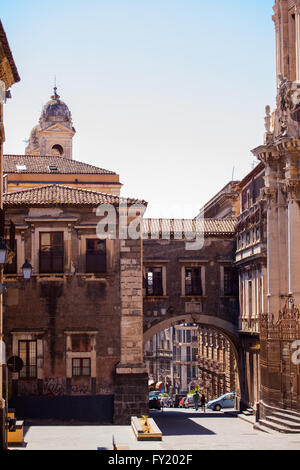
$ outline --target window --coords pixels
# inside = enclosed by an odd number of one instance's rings
[[[106,241],[98,239],[86,239],[86,273],[106,273]]]
[[[256,240],[259,241],[260,239],[260,227],[256,227]]]
[[[37,352],[36,341],[28,340],[20,340],[18,344],[19,346],[19,357],[23,360],[24,366],[20,372],[18,377],[28,379],[37,377]]]
[[[192,361],[195,362],[197,361],[198,351],[198,349],[196,348],[192,348]]]
[[[191,268],[186,268],[185,271],[185,295],[190,296],[194,295],[197,296],[201,296],[203,295],[202,288],[201,271],[201,267],[195,267]]]
[[[252,281],[250,280],[248,280],[248,304],[249,314],[249,318],[251,318],[253,313],[252,295]]]
[[[250,207],[252,202],[250,196],[250,192],[248,189],[247,192],[246,199],[247,197],[246,208],[249,209]]]
[[[72,376],[75,377],[87,377],[91,375],[91,362],[90,358],[73,358],[72,361]]]
[[[191,380],[191,366],[187,366],[186,370],[187,372],[187,382],[189,383]]]
[[[49,232],[51,233],[41,232],[40,235],[40,256],[39,269],[40,273],[62,273],[64,270],[64,257],[63,236],[63,232]]]
[[[236,269],[231,267],[224,267],[224,296],[234,296],[238,295],[238,273]]]
[[[190,362],[191,360],[191,349],[192,348],[188,347],[186,349],[186,358],[187,362]]]
[[[56,165],[55,164],[51,164],[48,166],[50,173],[58,173],[58,169]]]
[[[146,269],[146,276],[145,280],[146,294],[148,296],[163,296],[162,272],[162,267],[154,268],[149,267],[147,268]]]
[[[186,343],[191,343],[191,330],[186,330]]]

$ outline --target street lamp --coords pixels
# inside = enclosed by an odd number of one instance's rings
[[[30,279],[31,277],[32,270],[32,266],[28,261],[26,258],[24,265],[23,263],[22,269],[24,278],[25,279]]]
[[[8,248],[5,242],[4,243],[3,237],[0,237],[0,265],[1,265],[5,264],[8,252]]]

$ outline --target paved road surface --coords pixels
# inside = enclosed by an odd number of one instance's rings
[[[99,448],[112,450],[112,443],[113,435],[118,445],[127,445],[130,450],[296,450],[300,450],[300,435],[269,434],[254,430],[252,425],[238,418],[235,413],[231,412],[218,413],[214,412],[204,413],[200,411],[196,412],[192,410],[166,409],[162,411],[151,411],[151,415],[163,433],[163,441],[151,443],[136,441],[130,426],[66,425],[47,424],[41,425],[35,424],[26,428],[25,440],[27,444],[25,449],[34,450],[95,450]]]

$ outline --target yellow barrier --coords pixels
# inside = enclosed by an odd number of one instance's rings
[[[8,445],[22,445],[24,444],[23,423],[25,423],[21,420],[17,420],[16,422],[15,431],[8,431],[7,435]],[[7,414],[8,418],[15,418],[15,414],[14,410],[9,410]]]

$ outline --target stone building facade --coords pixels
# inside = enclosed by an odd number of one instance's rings
[[[128,423],[132,414],[145,414],[148,408],[147,395],[147,376],[143,358],[142,275],[142,238],[130,239],[110,236],[99,238],[95,230],[104,216],[97,211],[102,204],[111,204],[119,214],[120,203],[127,204],[129,208],[134,204],[145,202],[131,199],[124,200],[114,196],[56,185],[42,187],[5,194],[4,206],[7,224],[15,223],[15,257],[12,263],[6,267],[6,284],[4,325],[7,354],[20,356],[24,363],[23,371],[10,375],[10,406],[14,407],[19,416],[30,417],[66,419],[70,418],[88,421]],[[23,280],[22,265],[27,258],[31,261],[33,272],[30,280]],[[117,215],[115,229],[119,234],[119,219]]]
[[[199,377],[200,389],[205,396],[207,401],[217,398],[226,393],[234,392],[238,390],[238,364],[231,344],[223,333],[211,328],[200,326],[199,331],[199,352],[198,357]]]
[[[238,329],[239,321],[238,280],[234,266],[235,258],[235,227],[236,223],[235,219],[218,220],[212,219],[203,221],[203,232],[204,238],[201,247],[196,246],[191,250],[186,249],[187,240],[180,237],[183,226],[192,230],[193,225],[197,226],[197,221],[171,221],[171,228],[170,239],[166,239],[164,231],[168,221],[149,219],[144,219],[145,233],[143,244],[144,261],[144,274],[149,273],[144,288],[144,342],[148,341],[156,333],[172,325],[174,329],[182,330],[184,323],[187,330],[193,323],[197,331],[200,326],[213,329],[224,334],[230,343],[237,364],[236,369],[237,379],[235,385],[235,390],[239,394],[239,382],[241,371],[238,364]],[[188,346],[198,348],[199,356],[194,362],[194,366],[198,368],[200,356],[199,338]],[[174,363],[177,367],[186,362],[183,358]],[[156,236],[151,238],[149,230],[152,226]],[[174,347],[181,342],[175,340]],[[186,380],[187,390],[188,392],[188,380]],[[151,280],[151,289],[148,288]]]
[[[260,357],[261,371],[261,386],[260,417],[264,418],[273,413],[275,408],[300,412],[300,372],[298,362],[293,359],[294,341],[299,339],[300,272],[299,268],[300,262],[299,242],[300,226],[300,114],[300,2],[296,0],[276,0],[274,8],[274,18],[276,38],[277,92],[276,108],[272,114],[267,106],[265,141],[262,145],[253,150],[253,154],[261,161],[265,169],[265,195],[267,214],[267,302],[266,309],[261,316],[260,329],[261,353]]]
[[[155,334],[144,346],[144,358],[149,378],[148,383],[149,387],[153,387],[160,390],[164,389],[165,392],[172,392],[172,388],[173,380],[172,382],[173,352],[173,327],[171,327]]]
[[[4,105],[6,101],[10,96],[10,87],[21,80],[8,42],[6,34],[1,21],[0,22],[0,236],[4,236],[3,192],[3,147],[5,140],[4,117]],[[3,395],[5,376],[3,364],[5,364],[5,350],[3,346],[3,296],[1,292],[0,297],[0,450],[6,449],[6,434],[5,430],[6,422],[7,397]],[[3,284],[3,270],[1,266],[0,271],[0,283]]]
[[[199,336],[199,325],[195,324],[184,324],[182,325],[176,325],[173,330],[173,371],[172,375],[173,381],[173,389],[178,393],[187,393],[195,386],[199,385],[198,376],[199,376],[198,369]]]
[[[238,185],[240,196],[240,213],[238,218],[236,238],[237,244],[235,259],[235,264],[239,274],[240,320],[239,330],[241,359],[244,371],[244,379],[241,385],[242,389],[242,398],[245,405],[255,408],[260,398],[260,352],[259,329],[259,318],[266,308],[267,282],[267,226],[266,207],[264,195],[264,167],[260,162]]]

